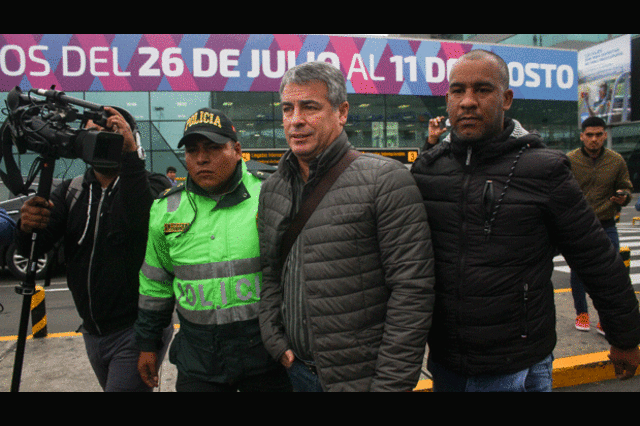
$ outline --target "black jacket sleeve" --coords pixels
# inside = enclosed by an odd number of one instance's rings
[[[589,206],[570,170],[566,156],[561,156],[549,177],[550,193],[548,202],[551,231],[557,245],[569,265],[579,276],[596,309],[607,340],[613,346],[623,349],[632,348],[640,344],[640,313],[638,309],[638,300],[631,284],[629,275],[621,257],[612,244],[592,210]]]

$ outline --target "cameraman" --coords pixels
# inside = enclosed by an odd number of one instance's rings
[[[90,167],[83,176],[63,181],[51,194],[50,201],[37,196],[24,203],[18,225],[17,242],[22,253],[29,253],[32,231],[38,230],[39,253],[45,253],[51,249],[54,243],[63,238],[67,269],[67,280],[78,312],[83,321],[81,328],[89,360],[104,391],[148,391],[137,370],[138,349],[135,343],[133,325],[136,320],[139,282],[138,275],[145,253],[150,207],[155,197],[170,185],[165,175],[146,172],[138,141],[137,127],[133,118],[126,110],[104,107],[109,115],[105,129],[89,121],[86,128],[119,133],[124,136],[121,165],[114,167]],[[167,328],[165,349],[173,328]]]

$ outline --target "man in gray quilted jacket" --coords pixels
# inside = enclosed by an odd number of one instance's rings
[[[280,88],[284,132],[290,148],[283,156],[276,172],[263,183],[258,216],[263,278],[259,316],[263,341],[270,354],[287,368],[295,391],[410,391],[417,385],[423,360],[434,299],[433,256],[429,226],[420,193],[409,171],[398,161],[370,154],[360,154],[342,172],[319,203],[287,253],[281,253],[283,235],[298,211],[330,169],[352,148],[343,129],[349,112],[344,75],[332,65],[324,62],[312,62],[293,67],[284,76]]]

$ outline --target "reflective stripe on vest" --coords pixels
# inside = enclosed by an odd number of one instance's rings
[[[249,259],[242,259],[223,262],[214,262],[205,264],[183,265],[174,267],[174,275],[172,275],[164,269],[148,265],[145,260],[142,266],[142,271],[147,278],[156,281],[168,281],[172,280],[174,276],[179,279],[185,281],[191,281],[207,279],[212,279],[242,275],[253,274],[261,271],[260,266],[260,258],[251,258]]]
[[[181,200],[181,192],[178,192],[171,195],[167,198],[167,212],[175,212],[178,208],[180,204]]]
[[[255,258],[234,260],[222,262],[215,262],[211,263],[174,266],[174,274],[179,280],[186,281],[191,281],[207,279],[212,279],[259,273],[261,271],[260,264],[260,257]]]
[[[258,303],[251,303],[251,304],[232,307],[231,308],[211,310],[188,310],[180,305],[177,306],[177,310],[184,318],[192,323],[203,325],[221,325],[240,321],[244,321],[258,318]]]
[[[221,325],[241,321],[249,320],[257,318],[258,314],[258,304],[252,302],[251,304],[232,307],[224,309],[206,310],[189,310],[178,304],[177,309],[184,318],[193,323],[203,325]],[[174,298],[163,298],[140,295],[138,305],[142,309],[161,312],[173,309],[175,301]],[[188,284],[186,293],[191,295],[194,301],[197,300],[194,288]],[[203,289],[199,288],[198,292],[204,293]]]
[[[241,321],[257,318],[256,301],[260,298],[261,279],[260,258],[251,258],[220,262],[204,264],[174,266],[175,278],[174,284],[179,292],[178,301],[178,309],[182,315],[190,321],[199,324],[223,324],[235,321]],[[158,311],[166,310],[168,305],[174,303],[174,299],[160,298],[140,295],[139,308]],[[153,267],[144,263],[142,269],[143,274],[148,278],[157,281],[172,281],[174,277],[162,268]],[[210,293],[205,296],[205,284]],[[205,283],[197,283],[193,281],[205,281]]]
[[[141,270],[144,276],[152,280],[160,282],[165,281],[172,281],[174,276],[172,275],[163,268],[154,267],[149,265],[145,260],[142,265]]]
[[[147,310],[163,312],[164,311],[172,310],[175,302],[174,298],[163,298],[144,295],[140,293],[138,301],[138,308]]]

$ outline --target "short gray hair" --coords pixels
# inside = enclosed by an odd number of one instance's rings
[[[282,79],[279,92],[281,97],[286,84],[294,84],[305,85],[315,81],[319,81],[323,82],[327,85],[328,95],[328,100],[335,111],[342,103],[347,101],[347,94],[345,78],[341,71],[329,63],[320,61],[304,63],[291,68],[285,73]]]

